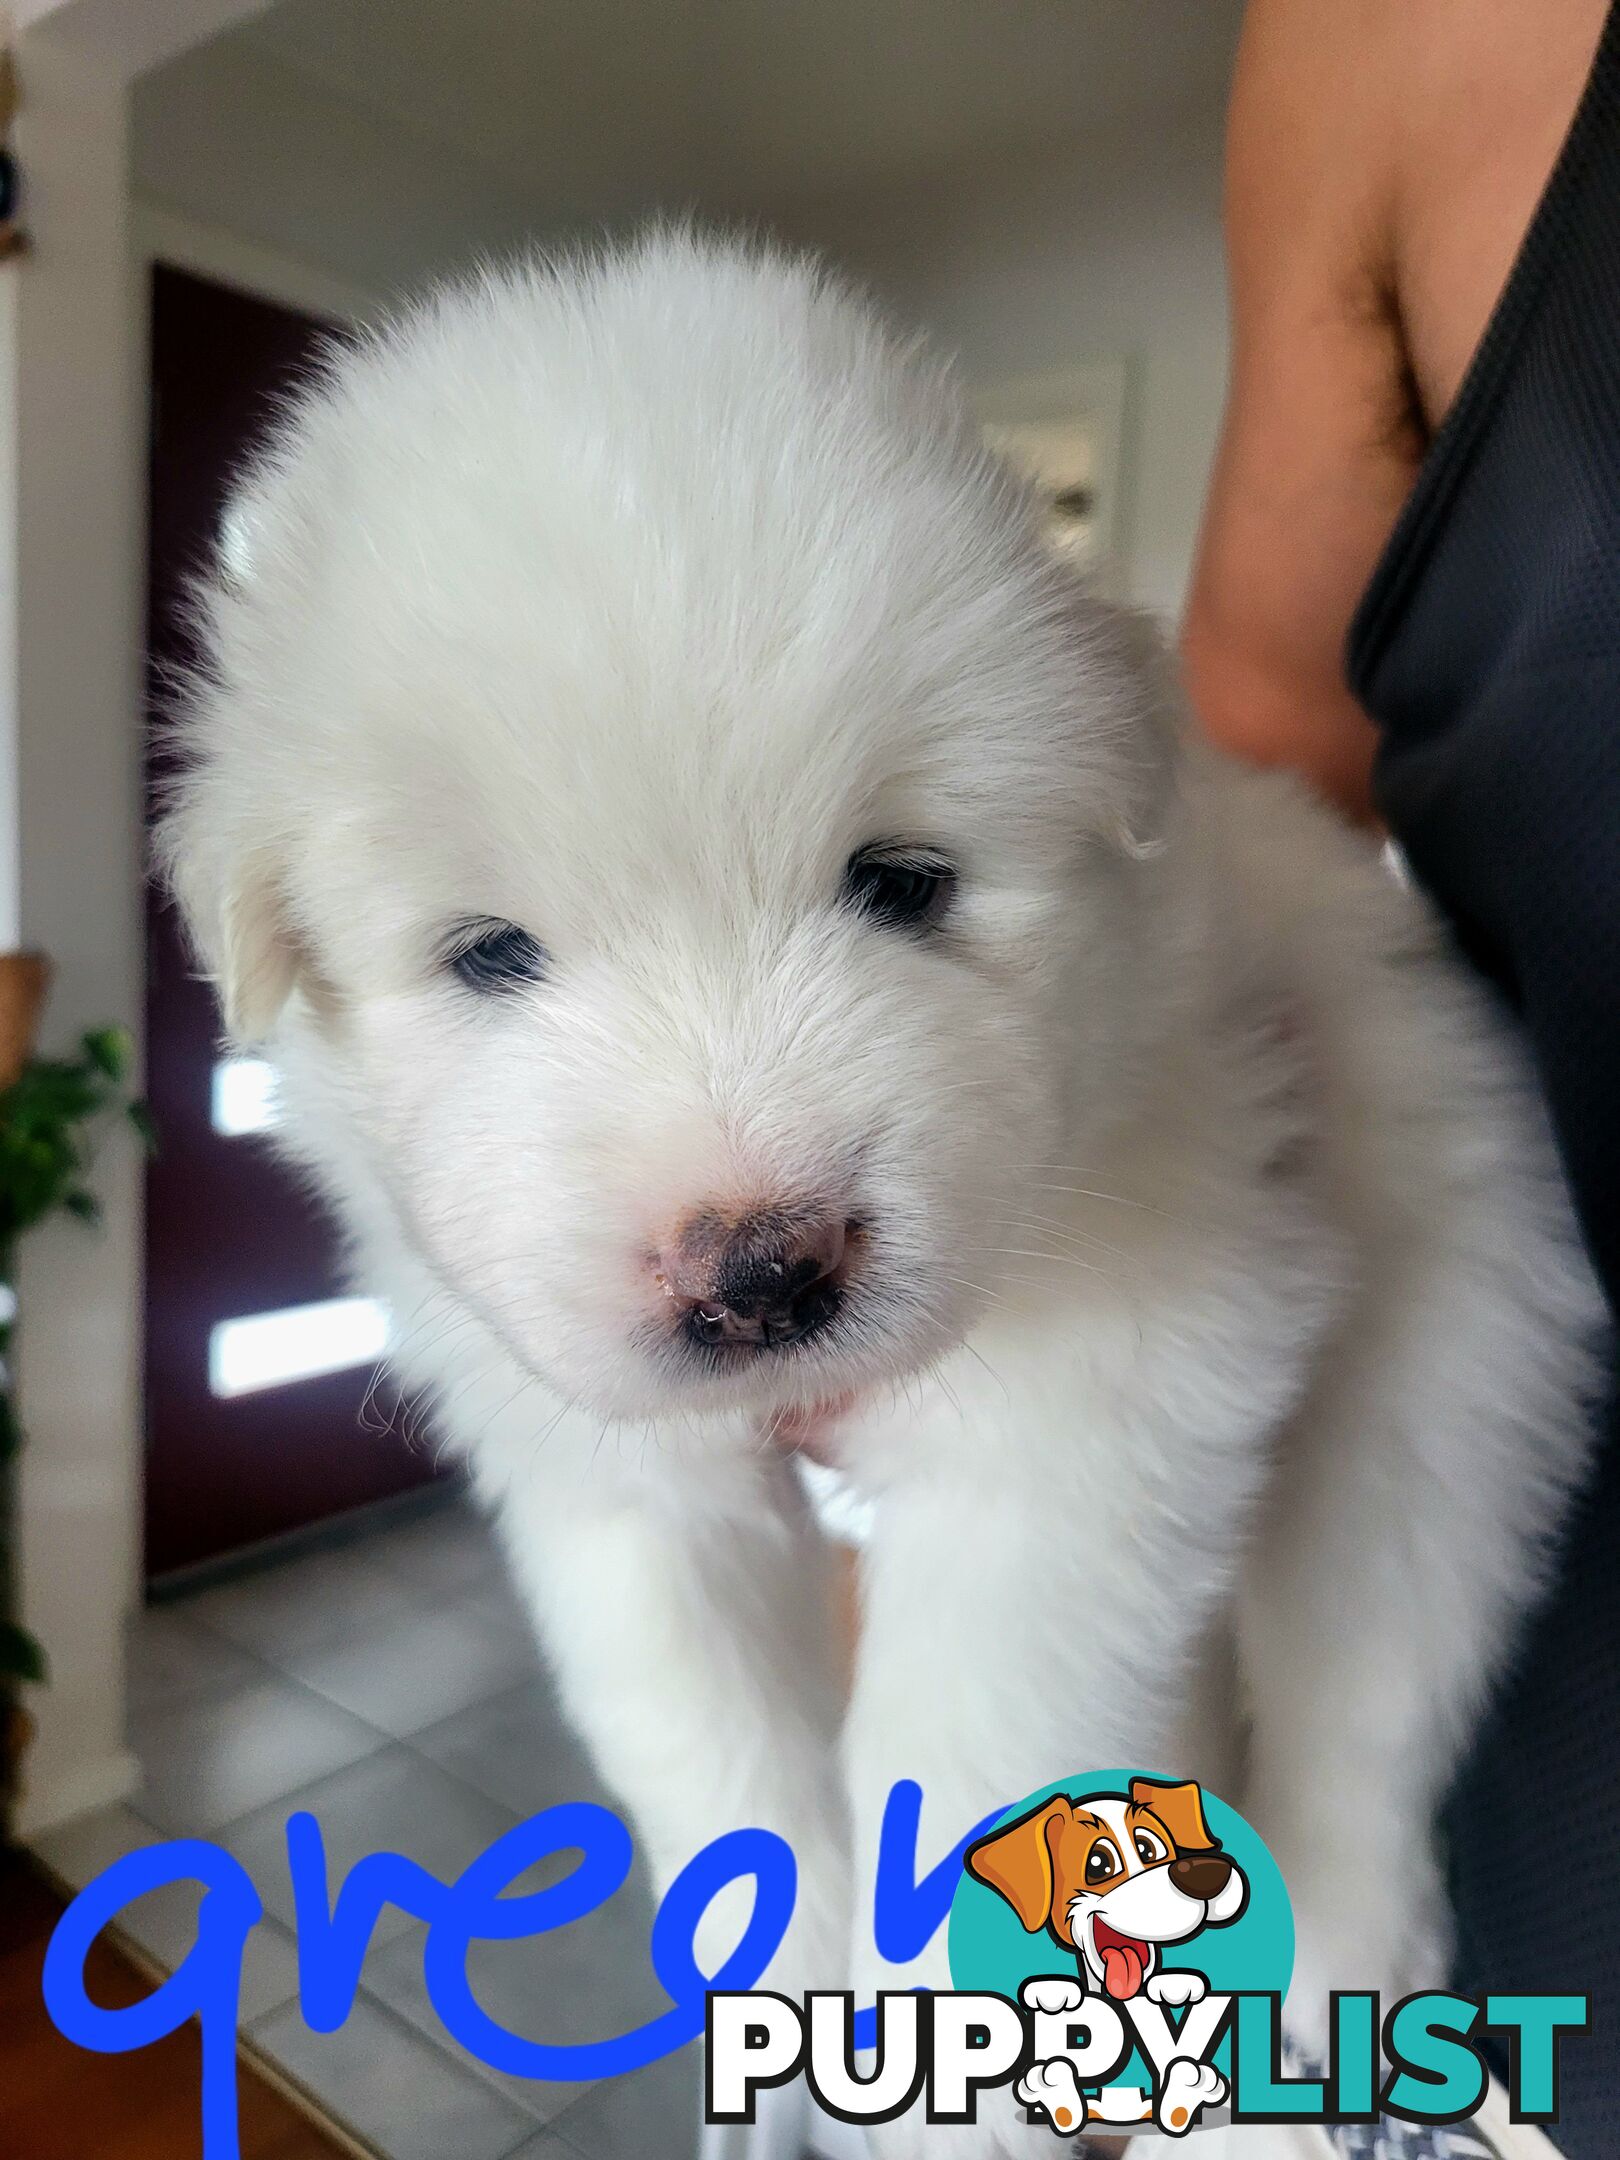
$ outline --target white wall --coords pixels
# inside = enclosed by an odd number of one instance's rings
[[[69,46],[104,70],[109,79],[127,84],[137,74],[235,27],[264,10],[271,0],[10,0],[4,12],[18,36],[44,31],[54,43]]]
[[[138,830],[131,806],[139,802],[137,391],[125,215],[125,95],[117,74],[92,55],[38,34],[22,41],[19,143],[33,253],[0,271],[0,399],[9,435],[8,568],[0,642],[0,687],[15,753],[17,885],[21,945],[46,951],[55,969],[44,1047],[60,1049],[89,1024],[140,1021],[141,977]],[[18,1387],[26,1444],[19,1481],[23,1615],[48,1652],[52,1684],[30,1698],[40,1724],[23,1814],[24,1827],[117,1798],[134,1771],[123,1747],[122,1623],[135,1594],[140,1449],[138,1160],[131,1134],[109,1134],[93,1176],[107,1216],[97,1232],[63,1220],[41,1227],[20,1248]]]
[[[56,967],[43,1046],[62,1048],[86,1025],[121,1020],[139,1032],[142,988],[140,846],[141,353],[129,241],[127,77],[134,70],[252,10],[250,0],[25,0],[0,18],[15,31],[22,96],[16,132],[31,253],[0,265],[0,930],[0,938],[45,950]],[[19,1405],[27,1439],[19,1486],[22,1609],[51,1658],[51,1686],[30,1696],[40,1725],[20,1821],[25,1831],[95,1808],[130,1789],[136,1768],[124,1745],[123,1626],[136,1595],[140,1465],[140,1173],[130,1135],[109,1135],[94,1174],[106,1221],[98,1233],[61,1221],[37,1230],[20,1253]]]
[[[432,276],[463,267],[480,252],[501,255],[520,249],[536,230],[526,207],[501,177],[454,148],[425,138],[266,55],[227,42],[206,44],[135,83],[133,94],[133,185],[142,203],[221,230],[381,294],[414,288]]]
[[[1220,223],[1220,121],[1212,111],[1128,141],[1101,143],[1017,170],[965,175],[885,203],[828,208],[798,225],[959,354],[972,383],[979,389],[1072,365],[1123,358],[1128,365],[1123,523],[1125,590],[1141,604],[1174,615],[1182,602],[1224,395],[1227,343]]]

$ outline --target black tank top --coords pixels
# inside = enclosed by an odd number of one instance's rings
[[[1518,1012],[1537,1061],[1583,1228],[1613,1311],[1620,1313],[1620,0],[1615,0],[1571,130],[1490,324],[1352,625],[1347,656],[1350,684],[1380,727],[1376,793],[1416,875],[1451,918],[1463,947]],[[1581,2160],[1620,2152],[1620,1417],[1611,1391],[1595,1477],[1568,1540],[1554,1597],[1535,1622],[1454,1794],[1448,1815],[1452,1886],[1459,1917],[1458,1984],[1467,1991],[1586,1991],[1594,1998],[1592,2034],[1566,2042],[1558,2145]]]

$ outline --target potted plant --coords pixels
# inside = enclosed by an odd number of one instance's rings
[[[99,1210],[88,1183],[91,1129],[110,1112],[120,1109],[147,1140],[150,1136],[144,1104],[129,1101],[125,1089],[131,1046],[123,1029],[88,1030],[70,1058],[33,1056],[36,1027],[48,982],[48,966],[39,954],[0,954],[0,1828],[7,1821],[31,1724],[23,1704],[23,1689],[46,1679],[44,1653],[23,1626],[18,1611],[16,1536],[16,1465],[22,1441],[14,1405],[10,1350],[16,1319],[16,1253],[21,1234],[57,1211],[94,1223]]]

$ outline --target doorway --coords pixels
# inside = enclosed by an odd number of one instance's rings
[[[435,1469],[381,1406],[366,1400],[386,1336],[386,1314],[342,1283],[332,1226],[318,1202],[274,1153],[275,1074],[263,1060],[222,1053],[219,1006],[188,951],[173,902],[149,879],[145,923],[148,1096],[160,1143],[147,1171],[145,1229],[146,1574],[158,1582],[429,1483]],[[175,688],[199,657],[190,622],[189,586],[219,545],[232,480],[251,459],[269,420],[340,325],[161,263],[152,270],[146,720],[148,820],[175,770]]]

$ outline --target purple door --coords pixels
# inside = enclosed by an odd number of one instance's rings
[[[251,1061],[222,1062],[214,996],[196,977],[169,901],[149,884],[146,908],[148,1092],[160,1143],[147,1174],[145,1321],[146,1389],[146,1571],[151,1578],[395,1495],[435,1475],[425,1450],[411,1447],[387,1414],[389,1390],[368,1407],[379,1315],[342,1294],[331,1223],[267,1146],[267,1073]],[[147,704],[149,798],[166,773],[165,684],[193,652],[183,618],[186,581],[215,545],[230,478],[251,451],[280,391],[298,378],[331,325],[162,265],[153,271]]]

